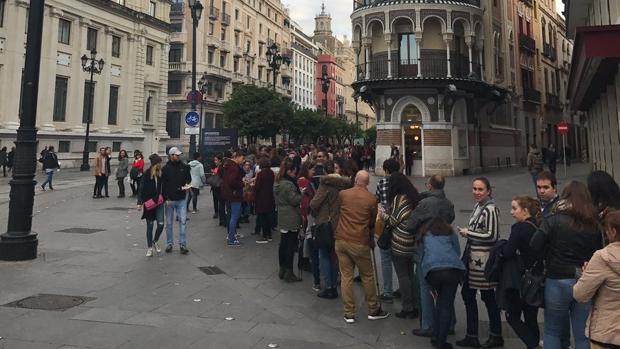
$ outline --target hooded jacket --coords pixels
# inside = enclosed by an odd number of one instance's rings
[[[289,232],[292,231],[299,231],[302,221],[301,222],[300,206],[302,195],[296,185],[296,183],[291,180],[286,178],[282,178],[274,184],[274,194],[278,211],[278,226],[280,230]]]
[[[600,343],[620,345],[620,310],[620,264],[620,242],[615,242],[594,253],[583,274],[574,287],[573,292],[574,298],[579,302],[584,303],[593,299],[593,303],[585,330],[585,335],[592,340]]]
[[[333,228],[337,227],[340,213],[339,191],[351,188],[352,184],[350,179],[346,177],[342,177],[333,173],[332,175],[328,175],[320,177],[320,184],[318,189],[310,203],[310,209],[312,214],[315,219],[315,224],[320,224],[325,223],[331,220],[331,224]]]
[[[203,186],[206,181],[206,177],[204,171],[204,167],[201,162],[197,160],[192,160],[194,161],[189,162],[191,178],[191,184],[192,188],[199,189]]]
[[[231,159],[227,158],[224,161],[222,166],[223,170],[222,176],[223,178],[223,183],[220,189],[222,196],[226,201],[235,202],[243,202],[243,189],[244,187],[242,179],[243,177],[243,172],[239,165]]]

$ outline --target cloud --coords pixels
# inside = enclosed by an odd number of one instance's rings
[[[300,25],[305,33],[312,35],[314,28],[314,17],[321,12],[321,5],[320,1],[312,0],[282,0],[283,4],[290,9],[291,18]],[[334,34],[340,37],[344,35],[351,37],[351,24],[350,17],[353,5],[351,0],[329,0],[325,2],[326,12],[330,14],[332,18],[332,30]]]

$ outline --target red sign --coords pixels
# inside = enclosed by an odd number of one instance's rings
[[[563,135],[567,135],[569,132],[569,125],[567,122],[563,121],[562,121],[557,124],[557,130],[558,134]]]
[[[196,90],[193,90],[188,93],[187,98],[188,103],[198,105],[202,102],[203,98],[202,93]]]

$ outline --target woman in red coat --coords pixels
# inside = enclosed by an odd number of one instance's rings
[[[255,232],[260,232],[262,229],[262,238],[256,241],[258,243],[266,243],[272,241],[272,223],[271,218],[275,209],[275,200],[273,191],[275,175],[269,166],[271,165],[270,160],[266,157],[264,157],[259,160],[259,166],[260,170],[256,176],[254,189],[255,195],[255,212],[257,216]]]

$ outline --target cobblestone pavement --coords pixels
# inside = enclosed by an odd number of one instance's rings
[[[0,348],[12,349],[17,348],[233,348],[431,348],[428,340],[412,336],[409,331],[418,326],[417,320],[388,319],[374,322],[366,321],[361,288],[356,286],[358,301],[358,322],[353,325],[344,324],[340,300],[320,300],[311,288],[311,276],[305,272],[303,283],[285,284],[277,278],[277,241],[264,245],[254,244],[253,224],[243,224],[241,230],[245,237],[241,248],[226,248],[224,231],[213,218],[210,192],[205,189],[199,199],[200,214],[190,215],[188,226],[189,255],[183,256],[177,251],[145,258],[145,226],[132,198],[91,200],[93,177],[70,169],[57,175],[54,191],[43,192],[37,188],[33,228],[39,235],[39,259],[26,262],[0,262],[0,304],[6,304],[37,294],[52,294],[91,297],[86,303],[64,311],[49,311],[0,306]],[[528,174],[522,168],[488,173],[502,213],[502,236],[507,237],[510,225],[509,204],[512,195],[534,192],[534,187]],[[470,193],[471,177],[449,178],[446,191],[457,207],[457,224],[464,225],[473,205]],[[5,212],[0,218],[1,231],[6,229],[9,187],[7,179],[0,179],[0,206]],[[465,316],[461,298],[457,295],[457,335],[449,338],[452,343],[464,335]],[[589,168],[585,164],[569,167],[569,178],[584,180]],[[524,347],[504,323],[507,349]],[[225,274],[208,276],[198,268],[213,265],[220,267]],[[383,306],[392,313],[399,310],[399,303]],[[116,182],[110,181],[111,196],[117,196]],[[487,325],[481,325],[481,339],[486,339]],[[420,190],[424,179],[417,178],[413,181]],[[481,321],[487,321],[483,305],[480,313]],[[377,179],[373,178],[372,191]]]

